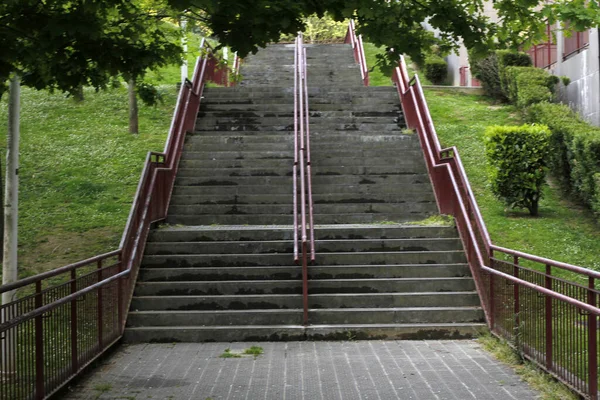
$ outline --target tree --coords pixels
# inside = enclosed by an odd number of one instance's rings
[[[107,86],[111,77],[119,75],[135,78],[143,75],[147,68],[156,67],[180,58],[181,51],[176,38],[160,21],[164,16],[142,7],[138,3],[125,0],[3,0],[0,4],[0,97],[7,89],[6,83],[12,73],[18,75],[23,85],[39,89],[59,90],[72,94],[77,93],[82,86],[91,86],[98,89]],[[11,157],[6,167],[8,182],[15,182],[6,192],[16,193],[18,189],[16,177],[18,161]],[[3,284],[14,280],[16,267],[16,257],[6,257],[11,260],[3,264]],[[16,230],[10,230],[4,240],[16,240]],[[16,203],[11,210],[11,215],[17,215]],[[18,137],[9,137],[9,142],[18,142]],[[18,91],[18,85],[12,84],[12,91]],[[15,293],[10,293],[2,298],[12,298]],[[14,125],[19,126],[17,114]],[[6,222],[6,226],[17,226]]]
[[[461,41],[469,48],[480,53],[495,47],[508,47],[517,48],[527,42],[538,40],[542,37],[546,20],[575,20],[578,28],[594,26],[600,22],[598,0],[556,0],[551,5],[542,0],[495,0],[494,5],[499,17],[499,22],[493,24],[483,13],[483,0],[321,0],[256,0],[252,1],[176,0],[167,0],[175,9],[188,10],[188,18],[202,21],[213,31],[222,45],[229,46],[242,57],[269,43],[278,41],[281,34],[292,35],[305,29],[304,18],[316,13],[320,18],[326,12],[338,21],[353,17],[357,22],[358,31],[371,43],[388,48],[388,53],[379,60],[382,66],[388,67],[397,65],[398,54],[407,54],[416,60],[421,60],[426,51],[436,44],[443,53],[456,48]],[[436,39],[432,34],[421,27],[426,22],[440,32]]]

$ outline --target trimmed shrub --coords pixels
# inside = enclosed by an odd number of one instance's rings
[[[532,63],[531,58],[526,53],[518,52],[507,50],[497,50],[496,53],[498,65],[498,70],[501,87],[506,97],[510,98],[508,89],[507,74],[506,68],[514,66],[515,67],[531,67]]]
[[[553,95],[553,90],[555,86],[557,77],[549,74],[545,70],[533,67],[513,67],[506,67],[504,72],[505,78],[505,93],[507,93],[510,102],[523,109],[533,104],[545,101],[552,101]]]
[[[480,81],[483,89],[487,95],[497,100],[504,102],[508,100],[503,91],[501,85],[498,70],[498,59],[496,53],[492,53],[484,58],[473,62],[471,65],[473,76]]]
[[[530,106],[526,114],[526,118],[531,121],[547,125],[552,132],[551,143],[553,153],[551,161],[551,167],[553,172],[563,185],[597,213],[600,213],[600,128],[590,125],[584,121],[566,105],[541,103]]]
[[[485,143],[487,160],[490,166],[490,177],[493,193],[511,208],[527,208],[531,216],[537,216],[539,200],[542,196],[542,188],[545,183],[546,167],[550,148],[549,144],[550,132],[546,126],[538,125],[524,125],[522,126],[492,126],[487,128],[485,134]]]
[[[431,55],[426,57],[424,65],[424,72],[427,79],[435,85],[440,85],[446,82],[447,76],[447,65],[444,59],[435,55]]]

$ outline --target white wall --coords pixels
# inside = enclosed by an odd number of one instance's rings
[[[572,82],[561,92],[561,100],[580,113],[582,117],[596,126],[600,126],[600,71],[599,30],[596,28],[590,31],[588,48],[580,53],[571,56],[566,60],[562,61],[563,47],[563,35],[561,31],[557,32],[558,61],[553,73],[560,76],[568,76]]]

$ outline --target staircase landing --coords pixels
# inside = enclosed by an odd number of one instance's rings
[[[69,400],[94,399],[271,399],[352,400],[372,399],[453,400],[483,399],[490,400],[527,400],[539,398],[539,394],[530,388],[512,370],[483,351],[476,341],[356,341],[352,342],[224,343],[143,344],[123,346],[101,366],[79,381],[61,398]],[[257,357],[219,358],[228,347],[233,352],[240,352],[253,345],[263,346],[264,354]],[[97,389],[108,385],[109,390],[103,393]]]

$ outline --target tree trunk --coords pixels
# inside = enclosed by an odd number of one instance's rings
[[[8,127],[6,171],[6,188],[4,210],[4,240],[3,263],[3,284],[12,283],[18,279],[17,259],[18,219],[18,169],[20,122],[20,78],[15,74],[11,80],[8,113]],[[1,354],[0,366],[4,366],[0,372],[0,377],[15,374],[17,370],[13,369],[15,365],[14,359],[16,346],[16,329],[9,329],[0,340],[0,348],[6,349]],[[15,316],[13,307],[9,307],[2,310],[0,317],[0,323],[13,319]],[[1,294],[2,304],[7,304],[16,300],[16,289]]]
[[[529,209],[531,217],[532,216],[533,216],[537,217],[539,214],[539,200],[533,200]]]
[[[188,74],[188,62],[187,57],[188,49],[186,33],[187,20],[183,17],[180,21],[180,26],[182,30],[181,44],[183,49],[183,55],[181,67],[181,83],[184,84],[189,75]]]
[[[128,82],[129,104],[129,133],[138,135],[139,131],[138,104],[137,103],[136,88],[135,79],[130,79]]]
[[[84,100],[84,96],[83,85],[80,85],[77,90],[74,94],[74,98],[76,102],[83,102]]]
[[[17,280],[17,265],[18,201],[18,179],[19,157],[20,113],[20,80],[18,76],[14,76],[11,80],[10,87],[10,97],[9,97],[7,151],[6,160],[6,184],[4,210],[4,238],[3,265],[3,285]],[[10,301],[14,300],[15,294],[14,290],[2,294],[2,303],[5,304]]]

